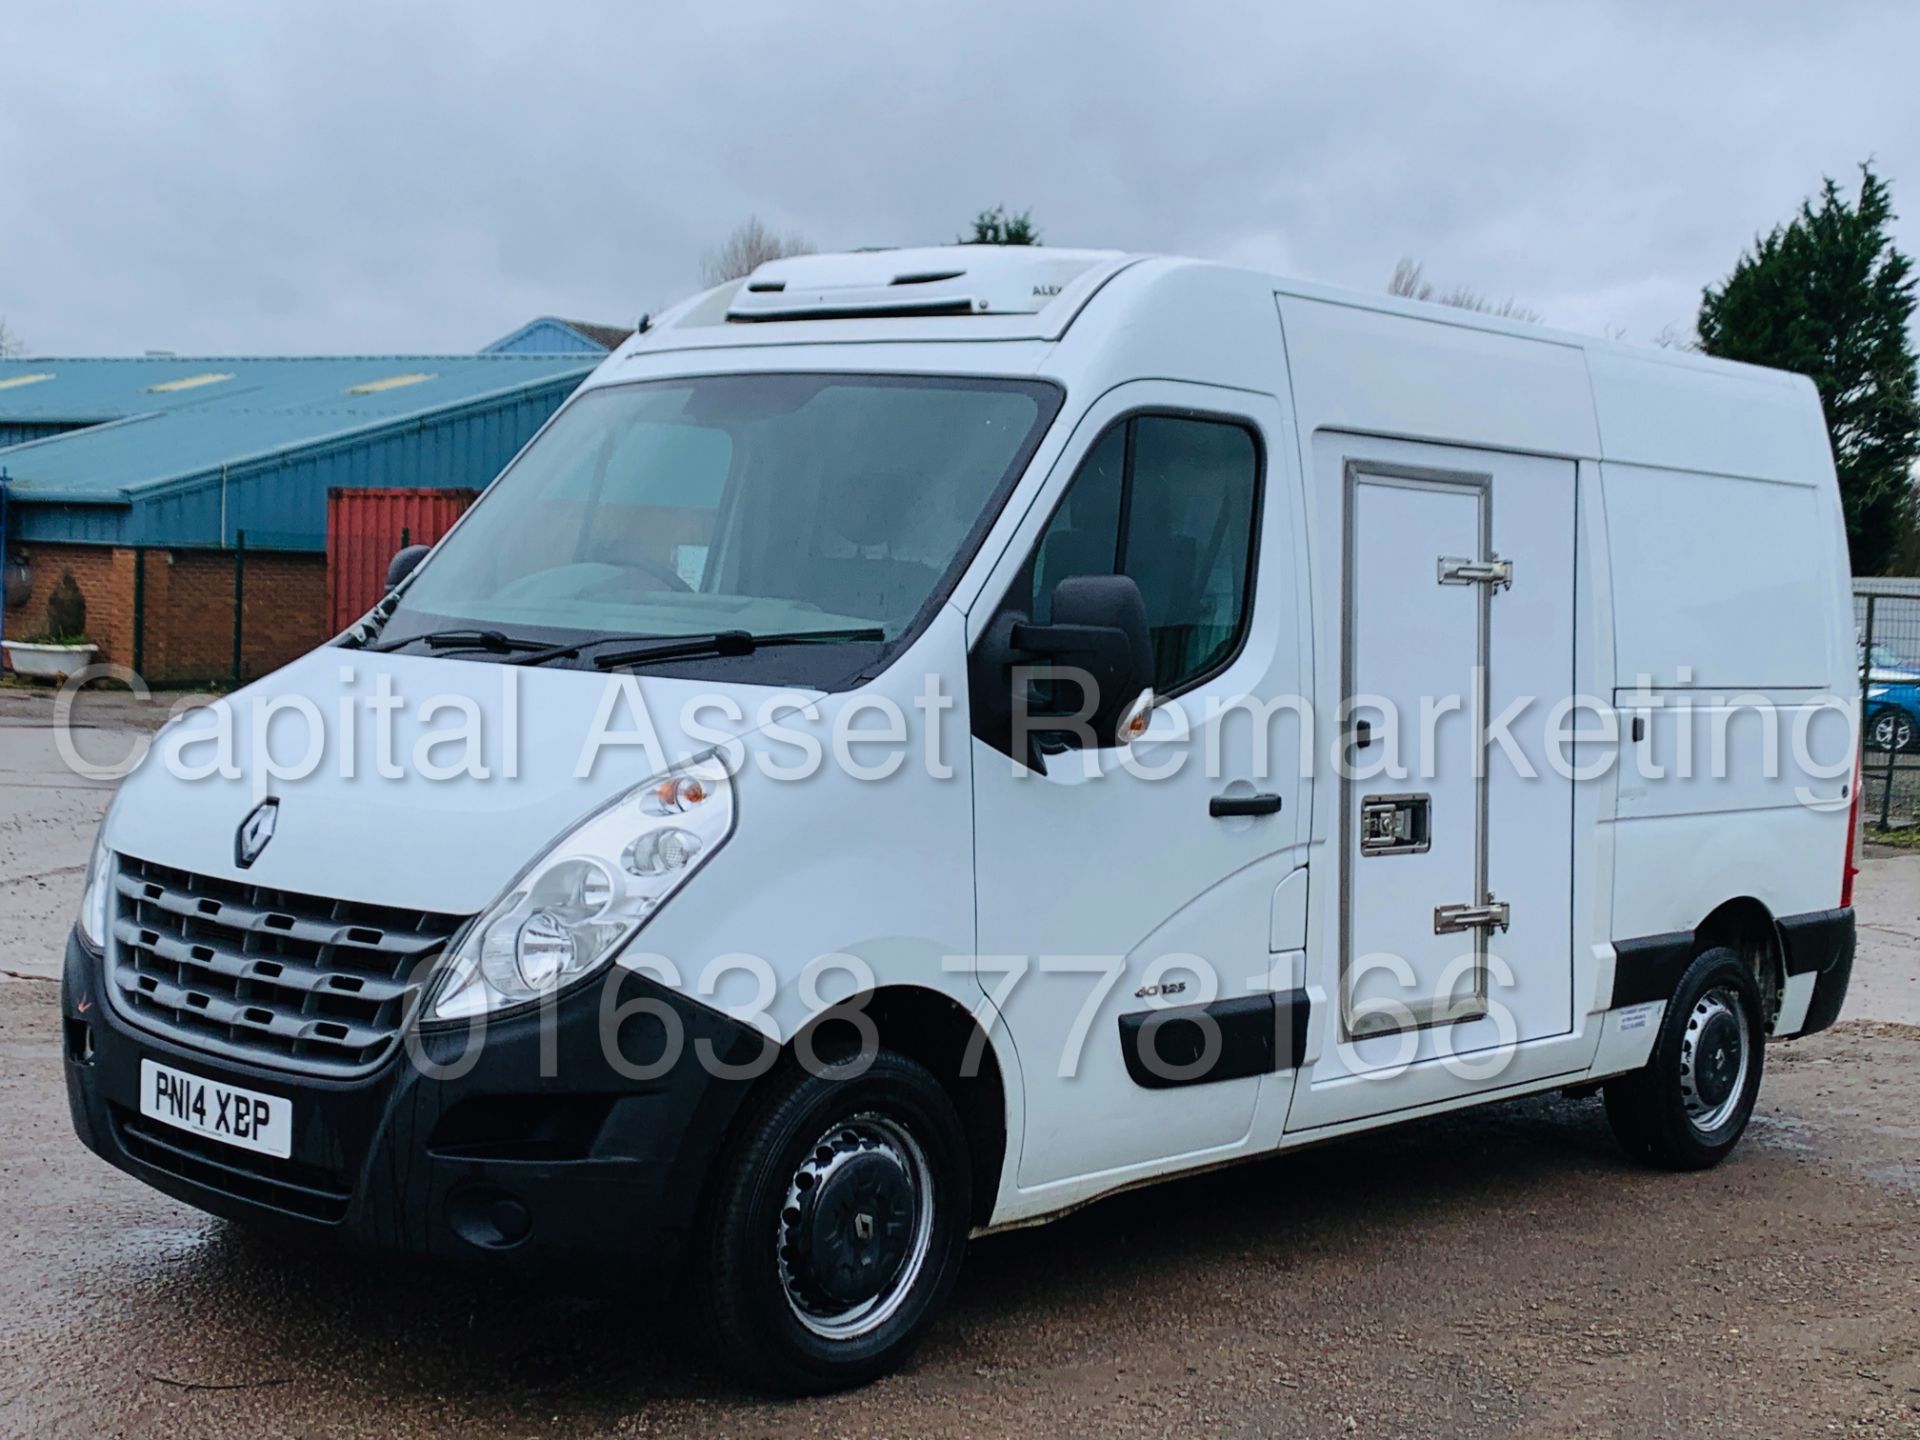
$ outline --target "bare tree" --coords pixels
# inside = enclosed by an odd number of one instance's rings
[[[1540,323],[1544,317],[1530,307],[1510,297],[1496,302],[1465,285],[1456,285],[1444,292],[1436,293],[1435,285],[1424,277],[1423,263],[1404,257],[1397,264],[1387,287],[1389,294],[1414,300],[1440,304],[1528,323]]]
[[[1403,256],[1397,263],[1387,286],[1387,293],[1397,297],[1423,301],[1429,301],[1433,298],[1434,288],[1431,282],[1424,280],[1422,263]]]
[[[1692,352],[1699,350],[1698,340],[1691,330],[1683,329],[1677,322],[1668,322],[1653,338],[1653,343],[1661,348]]]
[[[3,317],[0,317],[0,359],[20,354],[24,348],[17,336],[10,328]]]
[[[757,216],[750,216],[734,229],[723,244],[703,256],[702,269],[705,284],[711,286],[744,277],[764,263],[789,256],[813,253],[814,246],[798,232],[780,235],[766,227]]]

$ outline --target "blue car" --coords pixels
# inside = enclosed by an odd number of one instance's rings
[[[1875,750],[1902,752],[1913,749],[1920,736],[1920,667],[1877,644],[1872,650],[1867,678],[1864,726],[1867,747]]]

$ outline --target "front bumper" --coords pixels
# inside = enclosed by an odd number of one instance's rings
[[[684,1250],[713,1153],[751,1081],[702,1062],[707,1055],[731,1067],[748,1066],[767,1044],[757,1032],[630,972],[615,970],[616,996],[591,983],[538,1012],[492,1021],[471,1065],[461,1066],[466,1031],[427,1032],[420,1037],[421,1065],[403,1047],[373,1075],[354,1081],[327,1080],[215,1058],[148,1033],[121,1018],[103,993],[102,960],[73,934],[68,940],[63,977],[64,1065],[73,1124],[83,1142],[106,1161],[188,1204],[228,1218],[277,1225],[380,1249],[487,1263],[569,1284],[606,1285],[671,1270]],[[143,1056],[201,1077],[288,1099],[293,1107],[292,1154],[286,1161],[254,1154],[140,1117],[140,1063]],[[602,1034],[602,1012],[642,997],[655,1001]],[[677,1058],[661,1063],[676,1022],[680,1032]]]

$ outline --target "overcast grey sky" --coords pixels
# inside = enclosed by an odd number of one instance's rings
[[[1648,340],[1670,324],[1689,332],[1700,290],[1821,181],[1872,155],[1895,191],[1903,249],[1920,253],[1920,6],[1909,2],[1676,4],[1637,0],[1296,5],[915,3],[776,4],[180,3],[116,6],[0,0],[6,39],[0,94],[0,314],[31,353],[469,351],[542,312],[625,324],[697,288],[701,255],[749,212],[825,247],[949,241],[985,205],[1031,206],[1048,242],[1191,253],[1367,289],[1380,289],[1400,255],[1421,257],[1431,278],[1521,299],[1558,326]]]

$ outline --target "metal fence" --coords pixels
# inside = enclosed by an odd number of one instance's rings
[[[1858,581],[1855,596],[1863,720],[1862,811],[1866,827],[1892,831],[1920,825],[1920,581]]]
[[[132,546],[131,606],[110,658],[127,664],[150,684],[235,686],[278,667],[325,637],[324,558],[288,543],[303,537],[267,532],[238,531],[225,546]]]

